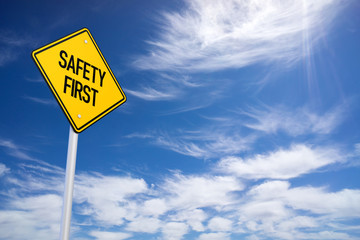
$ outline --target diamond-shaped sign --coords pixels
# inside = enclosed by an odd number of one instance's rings
[[[35,62],[45,79],[48,85],[65,114],[69,121],[75,132],[80,133],[88,127],[126,101],[126,97],[120,86],[88,29],[85,28],[78,31],[45,46],[33,51],[32,56]]]

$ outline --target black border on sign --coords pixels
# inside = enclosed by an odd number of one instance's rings
[[[83,131],[99,120],[122,104],[126,102],[126,97],[124,93],[110,68],[90,32],[87,28],[83,28],[58,40],[37,49],[32,52],[32,58],[38,68],[45,79],[47,84],[57,101],[75,132],[79,133]],[[119,101],[112,105],[80,127],[77,127],[73,119],[55,89],[43,67],[37,58],[36,55],[49,49],[61,43],[79,35],[83,33],[87,32],[90,38],[97,50],[99,55],[103,61],[123,98]]]

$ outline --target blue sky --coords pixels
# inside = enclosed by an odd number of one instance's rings
[[[311,1],[272,0],[268,1],[248,0],[126,1],[11,1],[0,3],[0,77],[2,82],[0,132],[0,239],[16,240],[27,239],[58,239],[59,235],[69,127],[68,121],[56,102],[31,57],[31,51],[85,27],[91,32],[127,97],[127,102],[79,135],[71,233],[71,239],[137,239],[171,240],[190,239],[198,240],[269,239],[360,239],[360,104],[360,14],[360,4],[356,1],[327,0]]]

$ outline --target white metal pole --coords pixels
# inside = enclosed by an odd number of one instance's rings
[[[60,240],[68,240],[70,233],[70,227],[72,207],[72,201],[74,184],[74,180],[76,164],[77,145],[78,141],[78,134],[74,132],[71,126],[70,127],[68,147],[67,158],[66,168],[65,185],[62,215],[61,230]]]

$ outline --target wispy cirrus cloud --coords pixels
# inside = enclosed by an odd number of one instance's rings
[[[253,119],[255,121],[243,125],[254,130],[265,132],[268,134],[274,134],[281,131],[285,132],[291,136],[295,136],[307,134],[329,134],[341,123],[347,110],[346,106],[340,105],[322,114],[317,111],[312,111],[305,107],[295,109],[291,109],[280,106],[273,106],[275,107],[266,106],[262,109],[253,108],[249,111],[241,111],[241,113]]]
[[[139,134],[135,133],[127,136],[129,138],[136,138],[149,139],[151,143],[163,148],[185,155],[200,158],[211,158],[227,155],[237,154],[250,148],[250,144],[254,142],[256,136],[249,135],[241,136],[241,134],[236,131],[231,133],[223,132],[211,128],[209,129],[204,129],[200,131],[180,131],[175,133],[155,132],[148,134]]]
[[[34,83],[45,83],[45,80],[43,78],[39,77],[35,78],[25,77],[24,79],[29,82]]]
[[[31,37],[26,35],[21,35],[11,31],[0,30],[0,67],[4,66],[4,65],[17,59],[19,55],[19,52],[21,52],[17,50],[21,47],[33,47],[36,45],[36,41]]]
[[[31,167],[35,169],[38,168],[47,171],[46,169],[52,169],[49,171],[55,170],[60,173],[62,170],[61,168],[50,164],[44,161],[32,156],[29,153],[30,149],[28,147],[22,146],[9,139],[0,138],[0,147],[2,147],[5,151],[5,153],[17,159],[30,161],[35,162],[39,165],[34,165],[30,164],[26,165],[30,168]]]
[[[346,115],[349,110],[346,104],[340,104],[326,111],[319,111],[311,110],[307,105],[292,109],[279,105],[273,107],[266,105],[259,107],[255,107],[245,110],[230,110],[221,115],[215,115],[212,117],[200,116],[208,122],[199,127],[186,130],[182,129],[170,131],[159,130],[149,131],[144,134],[133,133],[126,136],[128,138],[135,138],[147,140],[151,144],[185,155],[201,159],[218,158],[224,158],[251,150],[256,143],[267,137],[278,138],[285,134],[292,138],[304,136],[311,138],[317,138],[328,135],[333,134],[343,121]],[[298,157],[302,157],[301,151],[298,152]]]
[[[54,106],[58,106],[57,102],[53,99],[41,98],[28,96],[24,96],[23,98],[31,101],[35,103],[38,103],[43,105]]]
[[[221,98],[228,84],[229,80],[224,79],[220,87],[214,84],[211,79],[207,79],[196,77],[190,77],[188,74],[183,76],[179,74],[173,73],[156,72],[152,78],[142,80],[137,87],[133,87],[132,89],[123,89],[127,94],[146,101],[172,101],[175,105],[170,109],[164,111],[163,115],[168,115],[191,111],[198,109],[205,108],[214,103],[217,99]]]
[[[307,52],[303,49],[304,41],[313,45],[329,28],[332,19],[341,8],[341,1],[335,0],[306,1],[274,0],[265,2],[256,0],[206,1],[185,1],[185,6],[178,12],[164,12],[160,19],[161,29],[158,37],[147,42],[150,46],[148,55],[141,56],[134,62],[134,66],[144,69],[174,71],[183,70],[192,72],[205,71],[212,71],[231,68],[240,68],[255,63],[261,62],[280,61],[284,63],[291,63],[301,58]]]
[[[281,62],[282,67],[291,66],[303,57],[313,53],[308,49],[315,49],[316,44],[321,37],[327,34],[333,19],[341,9],[340,0],[322,0],[314,2],[307,0],[302,1],[282,0],[272,0],[265,3],[257,0],[204,1],[200,0],[186,0],[184,6],[177,11],[164,12],[157,18],[159,26],[158,36],[148,41],[148,53],[137,57],[133,64],[134,68],[145,70],[155,70],[156,76],[150,80],[151,86],[140,86],[136,89],[127,90],[130,95],[149,101],[163,101],[184,99],[184,95],[198,104],[199,98],[192,98],[202,92],[209,93],[213,89],[207,88],[203,78],[196,78],[193,73],[200,73],[242,68],[258,63],[268,63]],[[195,88],[203,88],[195,94],[187,90]],[[212,82],[224,82],[224,79],[212,79]],[[193,103],[188,107],[186,103],[185,109],[195,108]],[[208,94],[205,99],[214,99],[212,95]],[[206,106],[202,102],[196,106]],[[172,86],[167,88],[163,86]]]
[[[0,163],[0,176],[1,176],[9,171],[9,167],[8,169],[5,164]]]
[[[20,146],[16,144],[12,141],[11,140],[3,139],[0,138],[0,147],[1,147],[5,148],[6,152],[10,155],[17,158],[25,160],[36,160],[35,158],[29,155],[26,151],[27,149],[24,147]]]
[[[159,90],[149,87],[144,87],[140,90],[136,90],[124,89],[126,93],[127,93],[136,97],[140,98],[144,100],[151,101],[160,101],[169,100],[177,98],[177,96],[176,91],[163,91]]]
[[[155,101],[178,100],[184,93],[184,89],[189,89],[204,86],[188,75],[182,75],[174,73],[168,73],[160,72],[155,75],[148,79],[148,78],[142,79],[148,82],[146,86],[143,85],[136,88],[136,90],[130,89],[124,89],[126,93],[130,93],[129,94],[147,101]],[[151,82],[151,85],[148,84]]]

